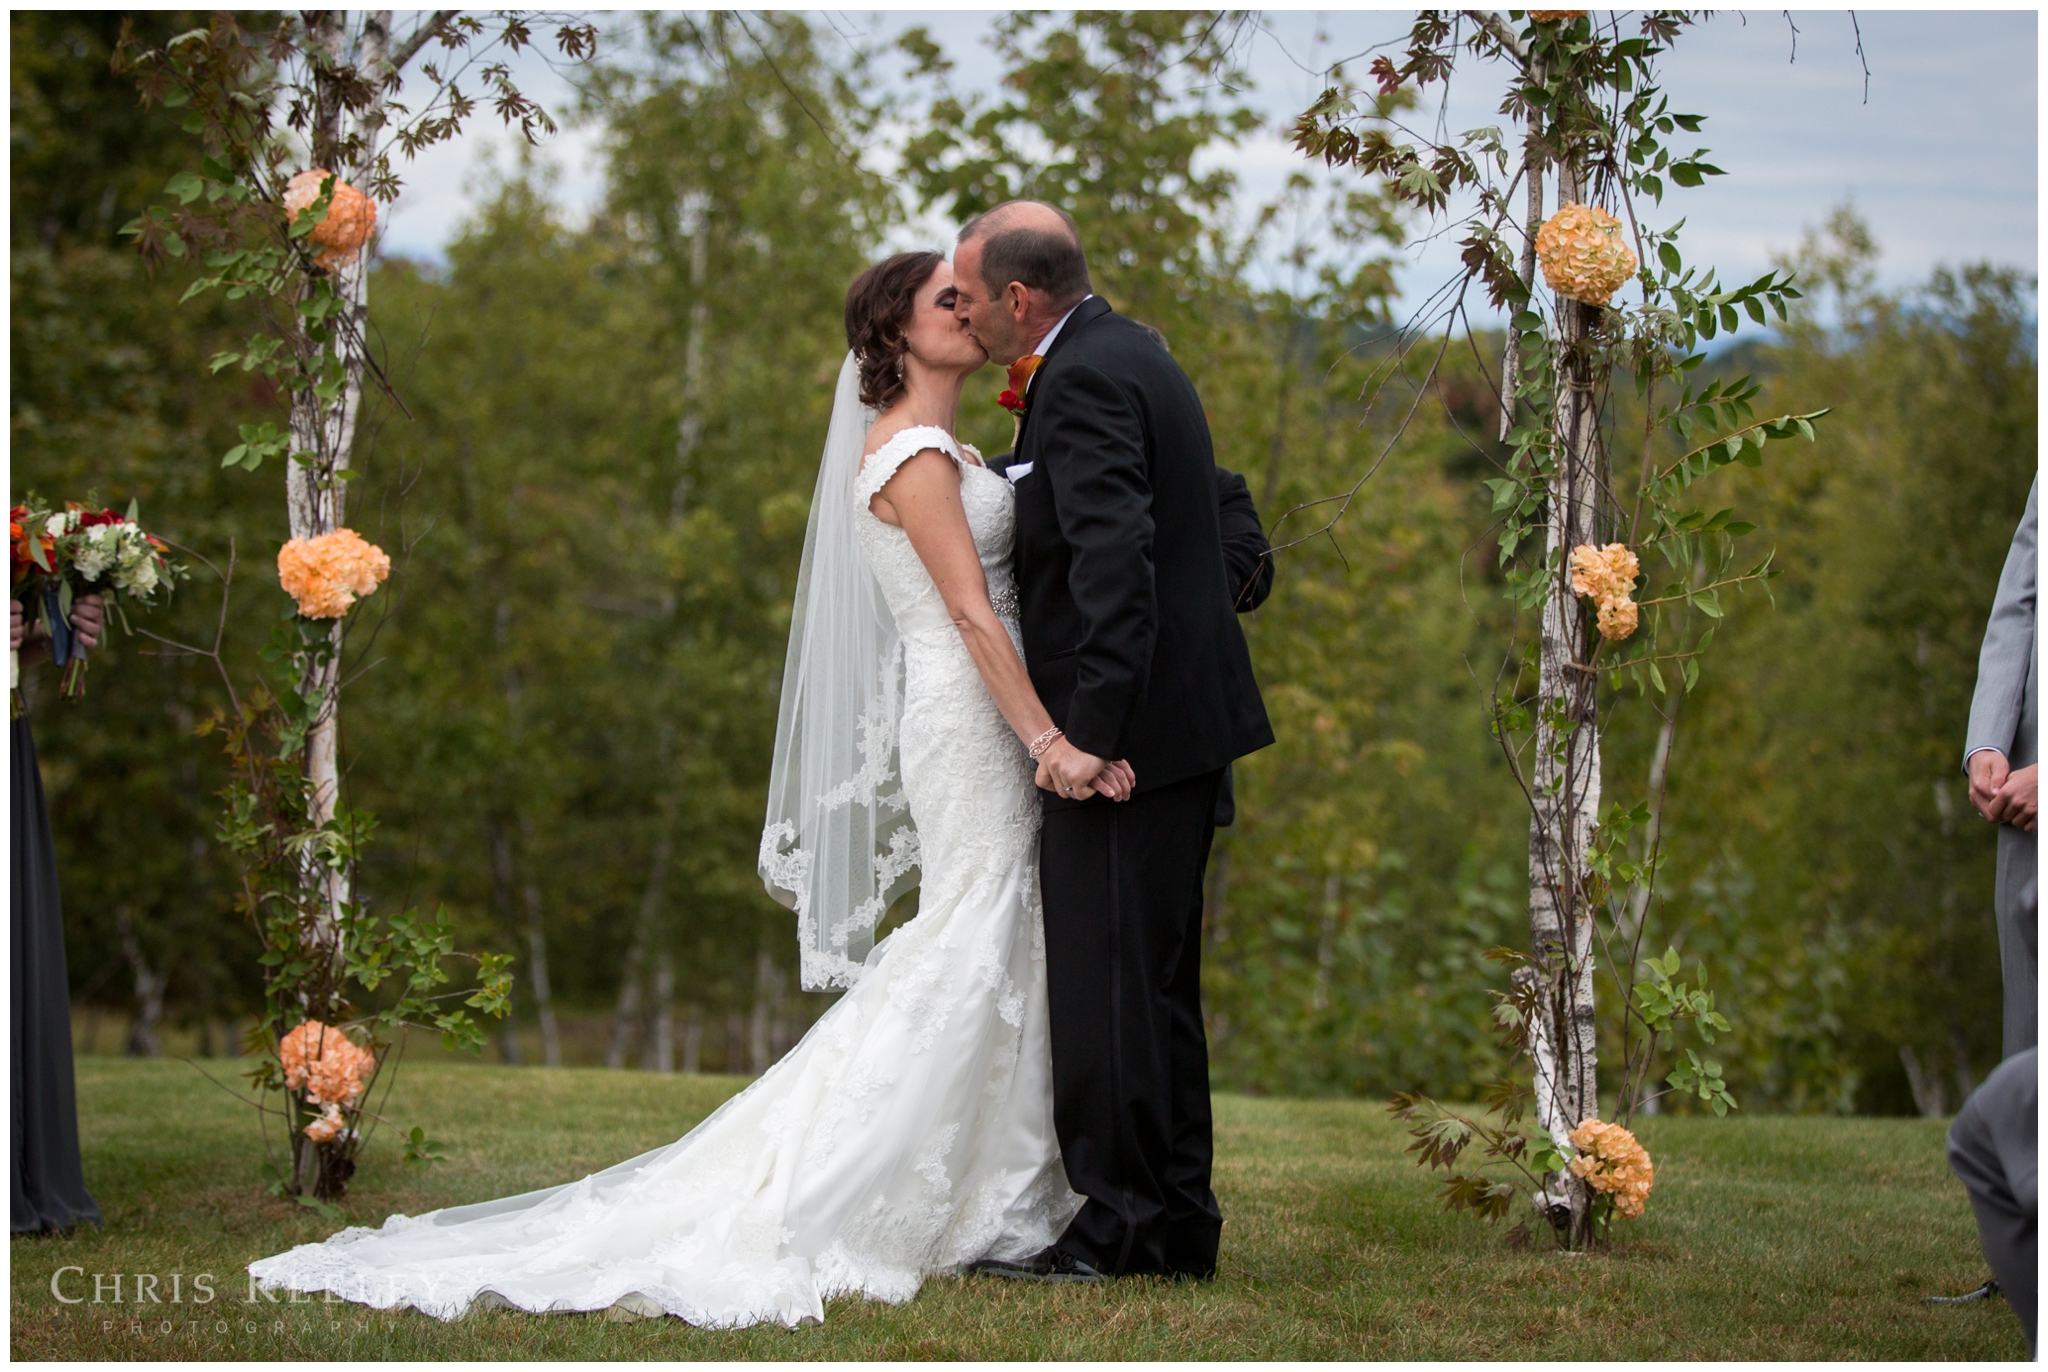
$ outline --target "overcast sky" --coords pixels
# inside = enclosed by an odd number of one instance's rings
[[[1867,101],[1855,27],[1843,12],[1725,11],[1683,34],[1660,66],[1673,109],[1707,115],[1700,141],[1728,174],[1697,189],[1674,191],[1647,219],[1658,226],[1685,216],[1688,260],[1716,264],[1726,280],[1754,277],[1839,204],[1853,201],[1883,247],[1882,278],[1893,287],[1923,281],[1935,265],[1987,260],[2034,272],[2037,265],[2037,17],[2033,11],[1879,11],[1856,11],[1869,72]],[[1276,193],[1289,172],[1303,166],[1282,131],[1321,87],[1329,63],[1380,47],[1396,54],[1413,12],[1379,11],[1267,11],[1245,54],[1255,88],[1245,98],[1269,119],[1263,132],[1213,157],[1237,173],[1245,212]],[[436,260],[459,230],[484,179],[478,170],[509,145],[481,122],[462,142],[435,149],[405,172],[407,189],[390,215],[381,250]],[[1000,73],[985,39],[996,12],[843,11],[813,16],[854,42],[887,39],[917,24],[928,28],[956,63],[952,79],[964,89]],[[543,152],[558,169],[557,197],[573,219],[586,210],[603,188],[595,129],[566,128]],[[1499,75],[1480,66],[1459,77],[1443,122],[1452,131],[1498,122]],[[1404,249],[1403,296],[1416,300],[1456,269],[1456,244],[1445,240]],[[535,61],[520,64],[523,86],[552,109],[571,104],[570,81]],[[945,245],[948,225],[928,218],[903,235]],[[613,15],[600,21],[616,32],[635,22]],[[1352,80],[1364,81],[1364,59],[1351,62]]]

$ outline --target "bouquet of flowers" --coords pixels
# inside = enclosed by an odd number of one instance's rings
[[[189,575],[183,566],[168,559],[165,544],[142,529],[132,500],[126,514],[69,501],[61,511],[44,506],[32,493],[10,510],[11,594],[49,637],[54,662],[65,668],[60,693],[71,700],[82,696],[86,663],[82,648],[74,640],[69,621],[73,604],[80,595],[101,594],[127,627],[125,605],[154,606],[167,600],[177,580]],[[19,686],[18,652],[11,663],[11,689]]]

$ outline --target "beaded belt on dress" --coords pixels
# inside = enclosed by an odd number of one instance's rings
[[[989,589],[989,598],[992,609],[1000,616],[1017,617],[1021,608],[1019,595],[1014,585],[1003,585]]]

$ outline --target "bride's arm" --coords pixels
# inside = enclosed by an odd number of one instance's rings
[[[903,529],[934,583],[992,698],[1018,738],[1028,744],[1053,726],[1009,635],[991,607],[983,572],[960,495],[961,473],[953,461],[937,449],[926,449],[903,463],[870,503],[876,516]],[[1129,793],[1122,769],[1112,766],[1076,795],[1098,791],[1120,800]],[[1064,750],[1078,760],[1084,755],[1060,737],[1044,755],[1048,761]]]

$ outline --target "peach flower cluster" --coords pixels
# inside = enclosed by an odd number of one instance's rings
[[[1539,228],[1535,245],[1546,282],[1558,293],[1590,305],[1607,306],[1616,290],[1636,273],[1638,258],[1623,242],[1621,221],[1594,205],[1565,205]]]
[[[389,576],[390,558],[380,549],[346,528],[309,539],[291,539],[279,550],[278,565],[281,587],[297,601],[300,615],[314,619],[333,619],[345,615],[357,598],[370,594]]]
[[[1623,544],[1613,543],[1601,548],[1588,544],[1575,547],[1570,558],[1571,586],[1575,594],[1595,600],[1598,607],[1598,626],[1602,635],[1611,640],[1626,639],[1637,629],[1639,609],[1630,597],[1640,569],[1638,557]]]
[[[328,269],[343,262],[363,247],[374,228],[377,215],[374,202],[355,187],[337,178],[325,219],[310,232],[310,239],[320,248],[315,264]],[[293,222],[318,199],[322,185],[330,173],[322,169],[313,168],[298,173],[288,182],[283,201],[289,219]]]
[[[329,1114],[338,1115],[339,1109],[358,1100],[377,1064],[374,1054],[351,1041],[343,1032],[315,1021],[306,1021],[286,1035],[279,1045],[279,1058],[284,1070],[287,1088],[304,1092],[309,1101],[327,1107]]]
[[[1615,1212],[1623,1218],[1640,1218],[1653,1184],[1653,1166],[1647,1152],[1629,1130],[1619,1125],[1589,1117],[1568,1135],[1571,1143],[1579,1151],[1569,1164],[1569,1170],[1599,1192],[1615,1196]]]

